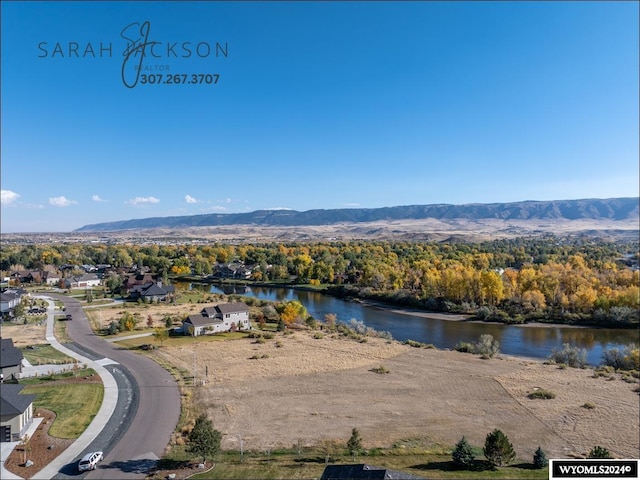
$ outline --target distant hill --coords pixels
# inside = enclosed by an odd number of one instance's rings
[[[168,228],[173,229],[197,227],[240,225],[289,226],[310,226],[331,225],[341,223],[356,223],[431,218],[441,220],[465,219],[470,220],[492,219],[511,220],[543,220],[547,219],[574,220],[627,220],[639,217],[639,198],[628,198],[564,200],[552,201],[528,201],[509,203],[471,204],[458,205],[442,204],[402,206],[380,208],[322,209],[304,211],[284,210],[260,210],[246,213],[193,215],[189,216],[159,217],[118,221],[85,225],[75,232],[114,231],[137,229]]]

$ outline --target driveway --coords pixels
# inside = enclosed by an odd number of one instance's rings
[[[138,392],[122,392],[123,395],[130,394],[137,396],[138,407],[133,418],[118,442],[109,452],[105,452],[105,458],[98,469],[89,473],[86,478],[120,479],[145,478],[149,468],[162,456],[179,419],[181,404],[179,388],[172,376],[155,362],[144,356],[125,350],[96,336],[91,329],[81,304],[78,300],[60,295],[50,294],[51,297],[64,302],[67,314],[71,314],[73,319],[67,322],[67,333],[73,342],[98,357],[111,359],[126,369],[133,382],[132,388]]]

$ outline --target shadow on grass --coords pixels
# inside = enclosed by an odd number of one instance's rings
[[[474,460],[468,467],[461,467],[457,465],[452,461],[430,462],[426,464],[420,464],[409,467],[419,470],[429,470],[452,471],[463,471],[480,472],[496,470],[490,462],[481,460]]]

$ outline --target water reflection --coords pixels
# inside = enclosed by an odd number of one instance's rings
[[[362,321],[368,326],[377,330],[389,331],[395,339],[402,341],[409,339],[432,344],[439,348],[451,349],[459,342],[474,342],[483,334],[490,334],[500,342],[500,351],[506,354],[537,358],[548,358],[554,349],[561,350],[563,342],[587,349],[587,362],[594,365],[601,363],[603,350],[614,348],[623,348],[629,344],[639,342],[639,330],[580,328],[557,326],[533,325],[521,326],[444,320],[420,316],[395,313],[389,310],[342,300],[316,292],[298,291],[288,288],[274,288],[270,287],[196,284],[185,284],[186,288],[213,293],[238,294],[260,299],[276,301],[298,300],[306,307],[309,314],[318,319],[323,319],[328,314],[335,314],[339,321],[346,322],[353,318]]]

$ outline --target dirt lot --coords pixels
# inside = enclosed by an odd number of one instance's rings
[[[551,458],[586,455],[596,443],[606,447],[617,457],[639,457],[639,398],[633,390],[637,385],[617,379],[594,378],[594,370],[564,369],[538,362],[511,358],[482,359],[469,354],[431,349],[418,349],[373,338],[366,343],[330,336],[315,340],[309,332],[298,332],[290,336],[279,336],[262,344],[249,339],[200,344],[197,350],[197,376],[207,382],[199,388],[198,397],[223,435],[223,447],[237,448],[242,437],[245,449],[264,449],[280,446],[291,447],[300,440],[308,446],[326,440],[347,441],[354,426],[360,430],[366,447],[389,445],[395,441],[412,437],[421,437],[435,443],[453,444],[464,435],[474,445],[483,445],[486,434],[498,427],[509,436],[520,458],[528,462],[539,444]],[[193,349],[165,346],[156,353],[187,371],[193,371]],[[526,395],[536,388],[544,388],[557,394],[553,400],[530,400]],[[390,371],[386,374],[373,373],[371,369],[382,365]],[[587,402],[596,406],[592,410],[582,406]]]
[[[14,346],[18,347],[18,348],[30,345],[35,345],[46,344],[46,327],[44,324],[40,325],[32,324],[27,325],[10,323],[0,323],[0,335],[3,338],[12,338]]]

